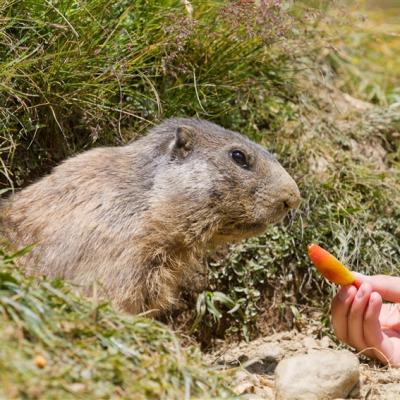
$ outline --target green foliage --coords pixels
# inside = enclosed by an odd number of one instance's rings
[[[322,16],[309,34],[309,54],[305,52],[300,64],[309,68],[295,77],[297,83],[294,103],[276,133],[257,137],[274,152],[298,182],[303,199],[300,209],[280,226],[270,228],[264,236],[231,246],[223,258],[212,259],[211,288],[225,293],[229,298],[218,306],[222,315],[217,319],[215,310],[210,310],[213,318],[205,318],[199,338],[207,331],[207,336],[233,334],[238,334],[247,338],[281,328],[302,327],[303,319],[317,311],[322,312],[321,322],[327,326],[330,300],[336,288],[322,279],[312,267],[306,255],[307,245],[312,242],[320,243],[339,257],[352,269],[369,274],[383,273],[400,275],[400,232],[398,222],[400,216],[397,205],[400,201],[400,152],[400,110],[397,103],[387,108],[374,107],[351,98],[347,99],[336,88],[363,99],[384,105],[399,101],[394,95],[399,85],[400,68],[396,51],[399,35],[393,35],[399,25],[389,25],[389,33],[383,31],[386,25],[372,25],[368,19],[363,26],[361,17],[350,16],[347,9],[330,9],[323,5],[327,15]],[[258,107],[251,118],[257,126],[263,111]],[[382,21],[386,14],[367,14],[372,21]],[[328,40],[335,47],[325,47]],[[290,61],[294,67],[299,59]],[[385,21],[395,21],[394,15]],[[379,42],[371,41],[373,35]],[[226,313],[233,308],[235,312]]]
[[[193,347],[182,349],[174,333],[161,324],[143,317],[133,317],[117,313],[104,304],[82,300],[73,293],[73,288],[61,281],[28,278],[22,275],[14,265],[14,257],[0,251],[0,331],[2,339],[0,345],[0,398],[59,399],[108,399],[124,398],[149,399],[234,398],[225,385],[227,380],[206,367],[198,351]],[[36,365],[35,358],[40,355],[48,362],[43,369]]]
[[[331,22],[323,27],[325,37],[329,37],[333,50],[322,53],[327,57],[323,60],[331,66],[334,73],[335,85],[345,92],[353,94],[357,98],[381,105],[387,105],[399,102],[400,98],[400,61],[398,55],[398,50],[400,43],[400,22],[399,5],[387,6],[382,2],[375,4],[376,7],[368,7],[365,0],[360,0],[349,6],[348,2],[341,8],[331,10]],[[349,13],[349,8],[354,13]],[[356,8],[358,12],[354,12]]]
[[[192,17],[180,1],[165,0],[161,1],[89,0],[82,2],[67,0],[52,1],[6,0],[0,7],[0,127],[3,186],[20,186],[70,154],[96,144],[126,142],[152,124],[166,117],[183,115],[204,117],[234,127],[244,127],[249,108],[263,108],[262,120],[271,127],[286,115],[286,110],[291,109],[283,100],[292,97],[291,72],[284,67],[291,56],[282,40],[294,40],[300,36],[299,21],[290,16],[283,5],[268,2],[260,8],[237,1],[227,5],[211,1],[193,2],[194,12]],[[271,48],[279,42],[281,47]]]
[[[219,334],[238,334],[247,338],[259,334],[260,314],[268,319],[269,313],[275,316],[276,323],[272,328],[298,326],[299,310],[306,312],[319,309],[326,315],[335,287],[324,281],[312,266],[306,254],[307,244],[317,242],[335,254],[353,270],[369,274],[400,274],[400,246],[399,209],[396,205],[400,203],[399,164],[399,129],[400,113],[389,109],[385,111],[377,109],[365,115],[354,114],[350,121],[340,121],[333,107],[332,112],[337,125],[332,125],[324,118],[311,123],[306,119],[300,122],[300,132],[307,132],[308,138],[296,138],[298,127],[290,131],[283,130],[279,138],[274,140],[273,148],[296,179],[303,197],[300,209],[279,226],[272,227],[262,236],[231,246],[224,258],[218,258],[210,263],[212,268],[211,276],[212,288],[224,292],[229,298],[224,304],[235,311],[216,319],[225,326],[215,325],[214,319],[207,320],[208,328]],[[372,152],[381,148],[381,158]]]

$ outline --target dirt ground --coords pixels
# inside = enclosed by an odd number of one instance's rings
[[[281,359],[300,354],[306,354],[314,350],[327,349],[340,349],[349,348],[337,344],[328,336],[323,336],[319,340],[315,334],[315,324],[310,326],[308,332],[303,333],[293,330],[262,337],[248,343],[244,342],[225,344],[221,342],[221,347],[208,355],[209,362],[217,367],[231,369],[235,375],[235,385],[234,389],[237,394],[247,394],[252,399],[274,399],[274,370]],[[360,377],[359,386],[353,390],[349,398],[363,400],[381,399],[386,400],[400,398],[400,369],[390,368],[381,365],[358,354],[360,362]]]

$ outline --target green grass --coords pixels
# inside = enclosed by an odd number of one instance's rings
[[[376,4],[373,8],[373,2],[362,2],[367,3],[362,10],[362,16],[359,14],[353,18],[353,25],[342,26],[338,29],[331,29],[331,33],[335,36],[332,44],[337,50],[329,54],[330,60],[338,75],[337,86],[346,92],[351,93],[358,98],[378,104],[386,106],[400,101],[400,61],[398,55],[398,49],[400,45],[400,20],[399,5],[394,2],[390,4]],[[335,18],[343,18],[342,13]],[[350,8],[356,11],[357,5]]]
[[[216,1],[193,2],[194,10],[193,19],[180,1],[132,1],[86,0],[82,2],[62,0],[56,2],[24,0],[18,2],[6,0],[0,8],[0,126],[3,187],[24,185],[69,155],[95,145],[107,143],[125,143],[161,119],[172,116],[198,116],[216,121],[228,126],[242,126],[250,107],[263,106],[263,123],[272,126],[291,108],[283,101],[293,95],[291,72],[284,68],[292,55],[283,49],[271,50],[274,45],[289,40],[302,40],[300,30],[296,33],[294,29],[299,22],[279,7],[271,6],[265,8],[266,15],[260,19],[257,10],[249,5],[228,5]]]
[[[225,310],[224,317],[216,318],[212,308],[207,321],[210,332],[203,325],[199,335],[200,340],[206,330],[208,336],[229,334],[236,334],[252,337],[271,332],[275,329],[301,328],[306,319],[317,311],[322,314],[322,328],[328,324],[329,304],[336,287],[325,282],[312,266],[307,256],[307,244],[317,242],[341,258],[351,269],[368,274],[400,274],[400,212],[398,206],[400,199],[400,113],[395,110],[376,109],[363,115],[352,110],[350,115],[339,115],[334,104],[321,113],[322,98],[318,98],[308,107],[317,107],[304,118],[283,128],[268,147],[273,148],[298,182],[303,199],[300,209],[280,226],[270,228],[265,235],[231,247],[225,256],[212,261],[212,288],[228,295],[230,302],[216,304],[219,311]],[[382,150],[382,157],[374,159],[371,153],[377,149]]]
[[[369,274],[382,273],[400,275],[400,214],[397,205],[400,200],[400,109],[393,101],[393,90],[400,85],[400,69],[394,52],[385,53],[387,47],[391,47],[395,38],[381,33],[382,25],[376,26],[382,48],[377,43],[371,51],[371,28],[369,24],[361,25],[359,17],[347,17],[339,25],[336,12],[321,19],[315,30],[321,34],[316,38],[311,52],[300,61],[307,66],[296,74],[297,94],[291,117],[282,123],[277,131],[263,136],[262,141],[268,148],[272,149],[298,182],[303,198],[299,211],[281,226],[271,228],[265,235],[231,247],[225,255],[212,260],[211,288],[228,294],[228,301],[223,301],[217,295],[215,303],[210,293],[203,311],[205,323],[199,330],[199,340],[206,336],[205,347],[209,337],[236,334],[249,338],[280,329],[296,327],[301,329],[308,318],[316,313],[322,315],[321,330],[329,326],[329,305],[336,288],[323,280],[312,267],[306,255],[307,244],[318,242],[338,256],[352,269]],[[377,104],[360,110],[361,105],[350,99],[348,103],[340,91]],[[361,78],[384,94],[379,98],[373,97]],[[365,54],[367,58],[361,63],[349,61],[354,53]],[[359,46],[354,45],[356,38],[363,39]],[[355,18],[361,26],[351,26]],[[258,109],[253,112],[257,116],[263,111]],[[335,47],[328,47],[325,43],[335,43]],[[371,14],[378,21],[383,17]],[[384,74],[385,62],[390,63]],[[343,57],[338,65],[338,54]]]
[[[95,300],[90,302],[74,295],[72,288],[60,281],[34,280],[25,277],[16,271],[12,257],[0,253],[0,329],[2,336],[0,347],[0,397],[10,399],[108,399],[125,398],[148,399],[233,398],[233,394],[227,388],[228,378],[219,375],[206,366],[198,350],[194,347],[182,348],[178,336],[161,324],[143,317],[133,317],[117,313],[104,304],[97,304]],[[37,367],[35,360],[37,356],[43,356],[47,362],[44,368]]]

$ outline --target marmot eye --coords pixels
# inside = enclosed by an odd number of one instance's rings
[[[242,151],[238,150],[234,150],[231,152],[231,156],[234,161],[239,165],[244,168],[248,168],[248,163],[245,155]]]

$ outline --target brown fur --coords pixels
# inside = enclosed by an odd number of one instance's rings
[[[170,119],[152,129],[148,135],[123,147],[93,149],[65,161],[50,174],[2,203],[0,225],[6,238],[20,246],[36,243],[36,247],[22,262],[30,272],[69,279],[89,292],[95,286],[119,308],[135,313],[148,310],[165,310],[174,303],[180,283],[196,271],[201,271],[206,250],[219,244],[259,234],[264,231],[267,225],[281,219],[290,208],[298,207],[299,192],[295,183],[278,162],[263,148],[237,133],[208,122],[194,119]],[[242,168],[232,159],[230,151],[240,149],[250,161],[248,169]]]

